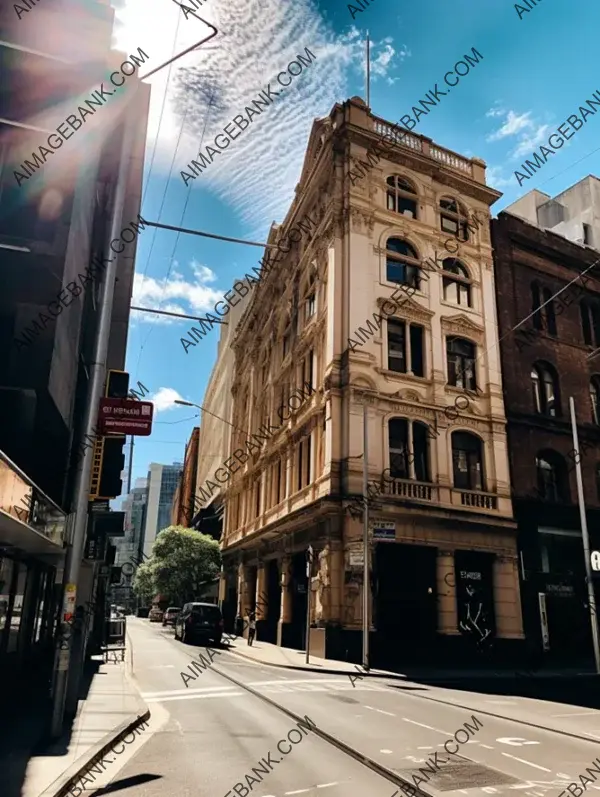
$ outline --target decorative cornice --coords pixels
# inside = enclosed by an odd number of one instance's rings
[[[418,322],[427,327],[431,327],[431,319],[436,313],[420,305],[410,297],[402,296],[402,303],[395,312],[389,315],[383,310],[383,305],[387,303],[392,303],[397,304],[396,300],[379,296],[377,299],[377,306],[384,316]]]
[[[460,336],[464,336],[475,339],[479,344],[483,344],[485,336],[484,328],[480,325],[476,324],[467,316],[463,314],[459,314],[449,317],[441,316],[441,327],[443,333]]]

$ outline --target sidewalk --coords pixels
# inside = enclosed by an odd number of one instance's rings
[[[228,647],[230,652],[261,664],[277,667],[330,674],[420,681],[433,684],[466,681],[471,681],[475,678],[496,680],[509,679],[524,679],[573,678],[577,676],[593,675],[593,672],[583,672],[578,668],[557,670],[543,669],[533,675],[524,670],[462,669],[441,669],[421,667],[407,667],[402,673],[378,669],[372,669],[367,673],[361,665],[333,659],[324,659],[310,654],[308,665],[305,661],[305,651],[282,647],[266,642],[254,642],[252,646],[248,645],[246,640],[240,638]]]
[[[5,741],[0,749],[0,768],[3,784],[2,797],[61,797],[68,792],[70,782],[89,766],[90,761],[122,734],[128,733],[151,714],[128,675],[129,663],[103,663],[101,657],[92,657],[94,669],[87,693],[79,703],[77,715],[61,739],[44,744],[39,735],[45,730],[33,710],[22,714],[11,730],[11,737]]]

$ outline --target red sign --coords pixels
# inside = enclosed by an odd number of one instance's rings
[[[98,423],[100,435],[112,434],[117,435],[130,435],[147,436],[151,434],[152,429],[153,403],[140,401],[133,399],[101,398],[100,402]]]

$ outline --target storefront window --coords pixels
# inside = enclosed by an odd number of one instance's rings
[[[3,636],[5,628],[8,622],[8,616],[10,593],[10,588],[12,580],[13,566],[13,560],[6,558],[0,558],[0,638]]]
[[[24,603],[25,590],[27,578],[27,565],[20,563],[15,566],[19,567],[18,577],[14,603],[11,619],[7,651],[8,653],[15,652],[17,649],[19,630],[20,630]]]

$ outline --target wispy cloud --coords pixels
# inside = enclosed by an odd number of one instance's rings
[[[512,157],[516,159],[530,153],[546,140],[548,137],[548,133],[549,125],[539,125],[532,134],[522,137],[518,145],[512,154]]]
[[[214,23],[220,32],[215,39],[150,80],[153,86],[149,130],[150,142],[158,141],[153,173],[168,171],[175,151],[173,177],[180,181],[180,170],[195,157],[200,146],[212,143],[216,135],[259,94],[283,69],[308,47],[317,58],[238,136],[190,186],[190,191],[202,183],[235,207],[242,221],[263,234],[273,219],[280,220],[294,193],[313,120],[327,115],[333,104],[347,97],[347,81],[355,72],[364,70],[364,38],[356,28],[338,36],[311,0],[283,3],[279,0],[212,0],[197,12]],[[191,17],[187,20],[175,3],[156,3],[148,14],[148,0],[125,0],[117,10],[116,46],[127,52],[135,52],[141,43],[155,65],[202,37],[202,24]],[[402,61],[410,55],[406,47],[394,46],[391,36],[372,44],[372,81],[393,79]]]
[[[519,115],[510,109],[506,114],[506,120],[502,126],[495,132],[486,137],[486,141],[491,142],[515,135],[526,128],[530,128],[534,125],[531,119],[531,112],[529,112]],[[504,112],[494,114],[496,117],[504,115]]]
[[[491,187],[500,190],[511,185],[514,187],[514,176],[511,172],[510,176],[503,176],[503,166],[492,166],[488,165],[486,169],[486,183]]]
[[[156,413],[163,412],[177,407],[174,400],[183,400],[183,398],[175,389],[166,387],[160,387],[154,395],[150,396],[149,400],[154,403],[154,409]]]

